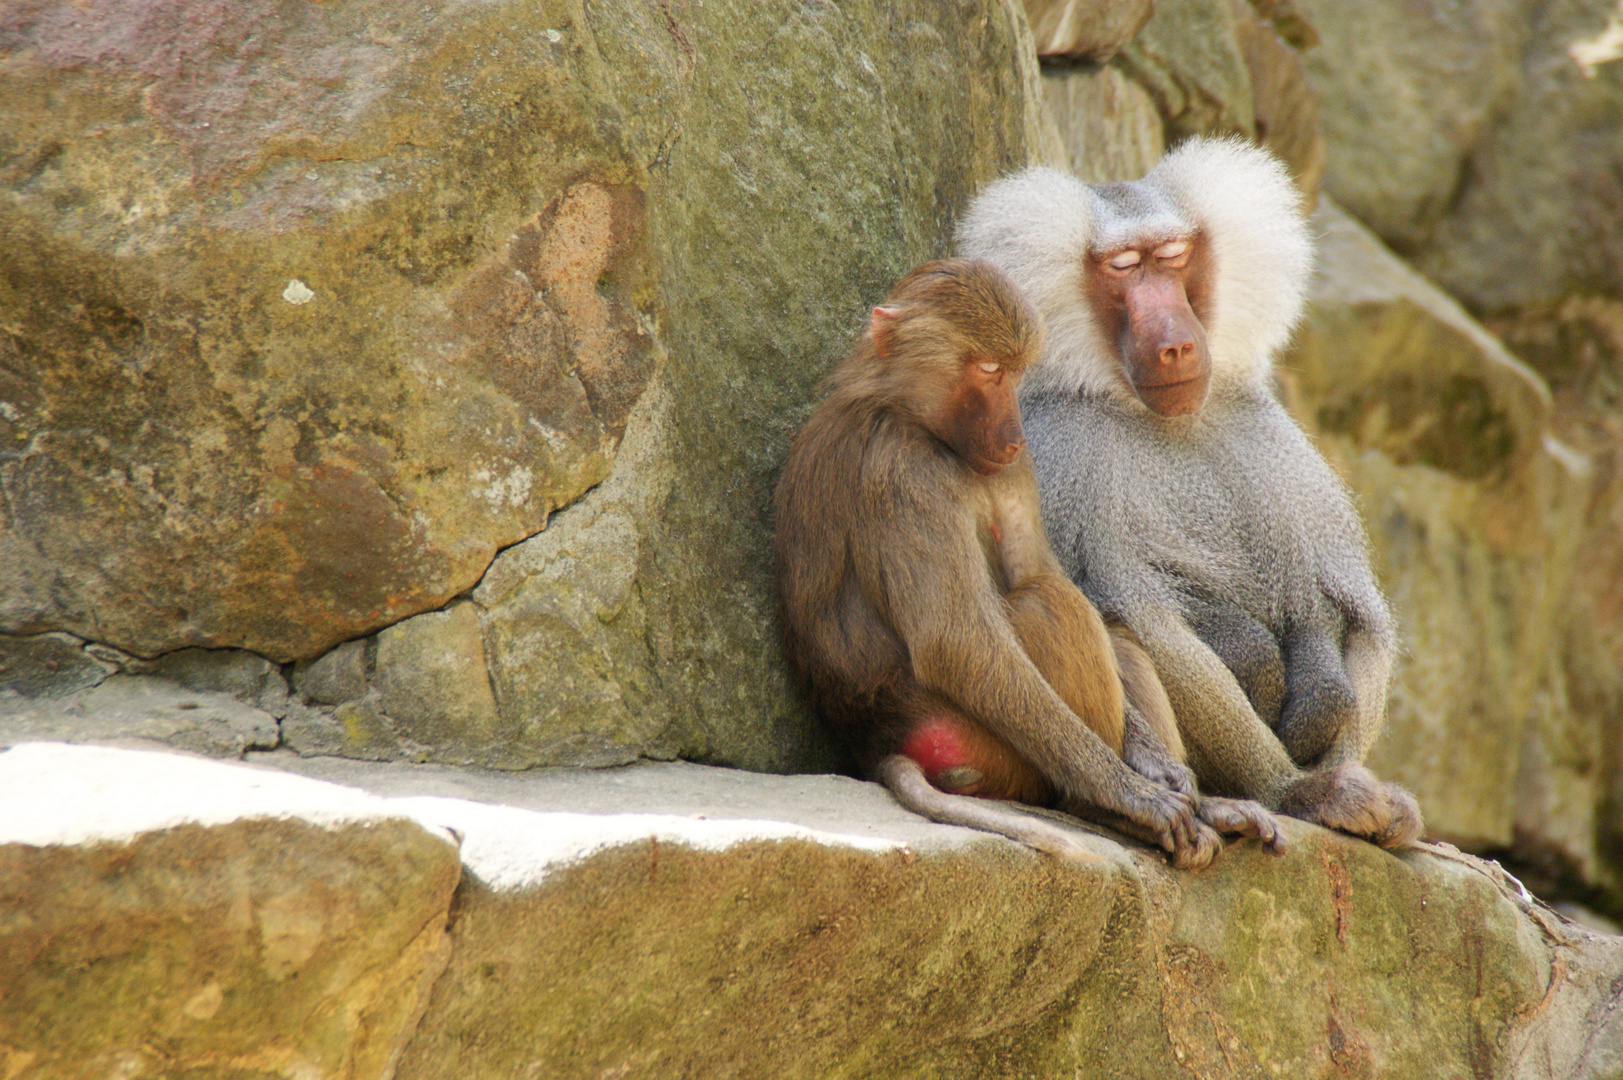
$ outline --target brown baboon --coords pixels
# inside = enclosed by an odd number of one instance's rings
[[[1141,181],[1090,186],[1055,170],[1033,169],[997,182],[977,197],[959,230],[960,251],[1003,268],[1048,320],[1048,347],[1020,393],[1046,521],[1064,567],[1094,603],[1138,634],[1170,698],[1193,769],[1204,786],[1396,848],[1421,834],[1420,810],[1409,792],[1374,778],[1362,763],[1383,722],[1394,636],[1391,617],[1369,567],[1363,530],[1345,488],[1271,393],[1272,358],[1300,316],[1312,251],[1294,187],[1277,160],[1238,141],[1196,140],[1183,144]]]
[[[1080,850],[1062,828],[984,799],[1055,805],[1163,846],[1180,866],[1205,866],[1221,844],[1213,827],[1283,845],[1274,820],[1256,804],[1197,798],[1191,773],[1179,760],[1168,706],[1150,667],[1125,630],[1113,640],[1099,614],[1062,572],[1043,531],[1015,394],[1022,373],[1040,349],[1039,322],[1004,276],[983,262],[945,261],[923,265],[902,279],[828,383],[828,393],[794,442],[777,490],[776,558],[787,656],[815,706],[848,743],[865,772],[888,785],[904,805],[935,820],[986,829],[1060,855]],[[1125,699],[1116,648],[1131,662],[1133,699]]]

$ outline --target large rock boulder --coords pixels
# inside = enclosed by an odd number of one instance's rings
[[[1294,848],[1281,858],[1241,844],[1199,875],[1172,872],[1161,854],[1086,828],[1080,838],[1096,859],[1065,865],[987,835],[920,821],[875,786],[835,777],[774,778],[682,764],[645,765],[593,775],[567,771],[488,778],[443,769],[281,759],[287,764],[387,794],[421,818],[459,831],[465,866],[450,964],[400,1065],[399,1077],[640,1074],[769,1076],[888,1075],[1306,1076],[1447,1075],[1603,1078],[1623,1067],[1623,1021],[1611,1006],[1623,968],[1623,940],[1587,933],[1542,908],[1499,870],[1441,845],[1399,856],[1298,822],[1286,825]]]
[[[1090,182],[1136,179],[1154,165],[1166,147],[1192,135],[1229,135],[1259,141],[1285,161],[1310,202],[1317,194],[1326,152],[1315,97],[1299,52],[1318,40],[1288,2],[1247,4],[1246,0],[1161,0],[1124,47],[1119,34],[1140,18],[1138,6],[1028,1],[1027,8],[1039,40],[1046,102],[1064,141],[1064,160],[1072,172]]]
[[[1424,252],[1416,254],[1418,267],[1482,312],[1498,312],[1554,302],[1569,295],[1587,293],[1623,297],[1623,65],[1613,62],[1586,69],[1576,61],[1572,50],[1579,42],[1600,37],[1618,15],[1616,5],[1602,0],[1558,0],[1545,6],[1525,47],[1519,73],[1521,90],[1474,152],[1451,209]]]
[[[57,628],[146,656],[185,645],[242,646],[283,661],[308,655],[466,592],[499,549],[531,534],[606,473],[628,413],[654,368],[655,294],[645,228],[646,159],[605,123],[613,92],[591,76],[590,26],[552,23],[530,4],[403,9],[383,3],[300,8],[261,1],[201,19],[187,2],[140,7],[11,5],[0,25],[9,122],[0,151],[7,246],[0,256],[6,512],[0,531],[0,627],[15,633]]]
[[[1166,147],[1165,123],[1153,95],[1116,65],[1068,65],[1048,64],[1043,66],[1043,86],[1046,106],[1063,142],[1065,168],[1090,183],[1133,180],[1146,174],[1163,155]]]
[[[1153,0],[1130,0],[1114,3],[1098,3],[1094,0],[1024,0],[1024,9],[1033,32],[1037,55],[1044,58],[1080,59],[1101,62],[1108,61],[1139,32],[1153,14]]]
[[[1623,186],[1623,64],[1618,63],[1616,6],[1609,0],[1570,0],[1541,4],[1476,0],[1447,5],[1349,5],[1299,0],[1325,42],[1307,56],[1329,135],[1328,191],[1477,314],[1549,383],[1554,395],[1548,416],[1549,454],[1482,487],[1473,509],[1444,490],[1405,505],[1454,508],[1430,519],[1432,527],[1492,540],[1486,549],[1469,540],[1453,557],[1424,559],[1388,581],[1395,592],[1428,597],[1411,615],[1413,665],[1457,673],[1430,686],[1456,685],[1467,702],[1493,686],[1498,703],[1437,714],[1442,739],[1466,750],[1472,773],[1493,774],[1501,810],[1481,814],[1481,836],[1508,848],[1542,888],[1559,889],[1623,914],[1623,616],[1616,583],[1623,579],[1622,414],[1617,386],[1623,366]],[[1435,586],[1451,578],[1478,591],[1479,628],[1500,628],[1486,638],[1432,604]],[[1438,429],[1463,452],[1481,444],[1481,430],[1463,417]],[[1407,678],[1397,694],[1437,697]],[[1370,503],[1378,535],[1382,510]],[[1483,744],[1489,716],[1496,734]]]
[[[829,760],[827,749],[786,687],[773,624],[766,505],[786,443],[870,305],[913,263],[946,252],[957,211],[984,181],[1052,152],[1029,31],[1015,0],[852,7],[719,0],[668,10],[638,3],[449,5],[422,11],[375,3],[307,10],[260,3],[204,20],[181,0],[149,7],[13,5],[0,20],[10,124],[0,139],[1,228],[17,241],[0,249],[0,481],[0,629],[19,637],[62,632],[125,653],[119,665],[183,646],[242,647],[279,662],[319,660],[336,643],[401,623],[348,659],[350,683],[317,683],[295,728],[307,749],[517,765],[681,754],[770,769]],[[505,548],[499,586],[470,592]]]
[[[550,570],[530,578],[525,603],[549,609],[550,631],[590,647],[556,681],[543,653],[514,683],[541,687],[547,726],[572,741],[644,746],[640,725],[660,731],[653,741],[685,756],[755,768],[815,767],[831,760],[824,740],[788,688],[782,665],[769,554],[770,495],[790,439],[815,402],[817,382],[847,348],[874,304],[912,264],[948,253],[957,215],[984,182],[1051,153],[1030,34],[1014,0],[980,0],[957,7],[921,0],[871,7],[737,1],[689,7],[682,41],[661,45],[678,64],[664,88],[649,85],[643,41],[603,30],[605,59],[624,82],[621,97],[646,129],[674,140],[650,197],[665,316],[667,399],[645,394],[646,439],[668,447],[629,465],[625,488],[580,513],[602,523],[615,582],[626,581],[623,606],[598,584],[601,561],[555,559],[553,545],[537,537]],[[601,710],[597,702],[617,693],[626,709]],[[599,693],[572,700],[570,687],[595,685]],[[635,548],[623,529],[628,513],[638,529]],[[507,700],[504,709],[535,709],[534,703]]]
[[[390,1076],[450,956],[447,916],[460,873],[455,840],[444,830],[426,827],[373,795],[276,772],[253,770],[169,754],[31,743],[0,755],[0,1026],[0,1075],[17,1080],[86,1076],[322,1077],[375,1080]]]
[[[1308,55],[1309,72],[1321,93],[1329,148],[1327,187],[1346,207],[1442,285],[1481,313],[1549,304],[1573,292],[1623,292],[1623,185],[1618,176],[1623,164],[1623,64],[1580,65],[1582,43],[1602,37],[1617,10],[1612,0],[1561,0],[1548,4],[1479,0],[1443,5],[1348,5],[1329,0],[1299,0],[1325,44]]]
[[[1321,262],[1304,326],[1280,370],[1287,401],[1357,492],[1371,535],[1375,566],[1391,597],[1406,644],[1395,675],[1387,733],[1370,759],[1373,766],[1416,791],[1434,833],[1477,848],[1503,849],[1518,841],[1553,846],[1593,872],[1597,858],[1595,820],[1605,796],[1598,768],[1601,733],[1581,700],[1574,702],[1568,660],[1574,618],[1574,571],[1585,536],[1593,462],[1549,433],[1550,393],[1542,380],[1444,294],[1390,253],[1374,236],[1327,200],[1313,218]]]
[[[1399,250],[1410,254],[1428,243],[1466,179],[1467,163],[1474,147],[1485,137],[1496,113],[1517,90],[1516,62],[1527,34],[1526,4],[1496,0],[1474,0],[1453,4],[1378,4],[1354,6],[1330,0],[1296,0],[1321,38],[1321,46],[1305,54],[1306,68],[1319,95],[1327,147],[1326,189],[1352,214]]]
[[[1197,134],[1233,134],[1249,137],[1255,134],[1255,116],[1251,82],[1241,42],[1241,24],[1254,16],[1244,0],[1163,0],[1155,5],[1154,15],[1122,53],[1121,61],[1126,70],[1155,97],[1174,139]]]
[[[1553,707],[1538,710],[1524,746],[1517,802],[1516,857],[1540,886],[1577,893],[1597,885],[1610,886],[1613,913],[1623,913],[1623,411],[1617,388],[1623,365],[1623,300],[1596,296],[1569,298],[1556,306],[1489,320],[1488,325],[1549,380],[1553,392],[1552,433],[1591,461],[1588,483],[1567,513],[1584,529],[1579,547],[1555,571],[1571,585],[1560,597],[1559,675],[1548,698]]]
[[[11,915],[0,927],[0,1064],[17,1080],[112,1071],[139,1078],[184,1070],[238,1076],[461,1078],[675,1075],[793,1078],[844,1075],[1215,1077],[1469,1076],[1599,1080],[1623,1069],[1622,939],[1589,933],[1540,906],[1497,868],[1440,845],[1398,855],[1301,823],[1286,824],[1293,849],[1279,858],[1242,843],[1200,874],[1172,872],[1160,853],[1075,824],[1090,859],[1063,864],[986,834],[930,824],[902,810],[878,787],[838,777],[779,778],[679,763],[603,771],[551,770],[522,775],[263,755],[387,797],[250,768],[106,749],[25,747],[0,756],[0,856],[20,868],[0,879]],[[456,865],[444,829],[459,837],[462,869],[447,938],[445,908]]]

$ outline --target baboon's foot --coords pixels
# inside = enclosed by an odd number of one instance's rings
[[[1380,781],[1362,765],[1344,764],[1305,776],[1287,791],[1279,806],[1282,813],[1365,838],[1387,849],[1402,848],[1416,842],[1424,829],[1418,805],[1411,794],[1397,785]]]

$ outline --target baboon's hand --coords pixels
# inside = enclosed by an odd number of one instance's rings
[[[1273,854],[1283,853],[1289,845],[1277,818],[1255,801],[1230,799],[1207,796],[1201,798],[1197,812],[1199,819],[1222,834],[1258,838]]]
[[[1141,782],[1136,785],[1134,804],[1128,815],[1150,842],[1157,844],[1174,857],[1174,865],[1181,865],[1180,859],[1192,858],[1203,846],[1197,815],[1197,800],[1193,795],[1136,777]]]
[[[1136,772],[1155,783],[1194,798],[1198,797],[1196,782],[1191,770],[1168,754],[1149,749],[1140,744],[1130,746],[1124,750],[1124,760]]]
[[[1224,845],[1217,831],[1203,823],[1197,822],[1196,842],[1172,852],[1172,863],[1175,868],[1185,870],[1200,870],[1211,864]]]
[[[1069,797],[1061,801],[1060,809],[1079,817],[1106,825],[1140,841],[1160,847],[1170,855],[1174,865],[1180,868],[1196,868],[1208,864],[1221,844],[1215,832],[1200,822],[1197,816],[1197,800],[1189,795],[1154,783],[1132,771],[1124,771],[1125,785],[1109,799]]]

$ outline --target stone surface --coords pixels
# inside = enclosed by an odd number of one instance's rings
[[[120,665],[128,673],[165,679],[191,690],[230,695],[279,716],[288,700],[288,687],[279,666],[254,653],[237,649],[186,649],[169,653],[149,662],[132,658]]]
[[[1312,199],[1316,197],[1324,173],[1327,145],[1321,122],[1318,95],[1311,84],[1301,54],[1281,36],[1281,26],[1258,18],[1238,17],[1235,29],[1250,78],[1255,139],[1286,162],[1299,188]]]
[[[605,474],[629,407],[651,374],[653,301],[643,204],[647,173],[603,119],[614,104],[593,72],[588,26],[551,39],[565,4],[291,7],[264,0],[201,19],[192,4],[176,0],[151,6],[12,4],[0,24],[9,123],[0,144],[5,250],[1,256],[0,471],[8,498],[0,536],[0,630],[65,630],[146,656],[183,645],[246,646],[281,661],[315,654],[338,641],[437,605],[474,584],[496,550],[528,535]]]
[[[1577,530],[1561,527],[1587,466],[1582,456],[1547,439],[1549,392],[1539,379],[1450,299],[1397,259],[1366,230],[1326,200],[1314,217],[1320,263],[1304,327],[1280,367],[1286,401],[1353,487],[1370,530],[1374,565],[1395,608],[1405,646],[1395,673],[1387,731],[1371,758],[1372,767],[1415,790],[1433,833],[1470,845],[1508,846],[1512,840],[1520,753],[1529,719],[1558,674],[1563,566],[1569,564]]]
[[[651,521],[671,496],[676,478],[669,433],[670,398],[658,389],[641,405],[610,479],[557,518],[546,532],[501,554],[472,596],[483,617],[497,698],[504,722],[524,732],[529,764],[615,765],[645,757],[670,758],[679,750],[679,714],[659,689],[648,635],[651,624],[638,579],[649,555],[641,523]],[[776,731],[738,732],[735,739],[759,755],[781,754],[786,761],[806,758],[803,735],[780,722]],[[782,739],[775,752],[769,742]]]
[[[165,754],[35,744],[0,753],[0,985],[0,1073],[15,1080],[78,1076],[330,1077],[375,1080],[389,1075],[449,954],[445,923],[460,871],[454,843],[369,795],[296,777]]]
[[[465,671],[482,648],[497,718],[453,718],[450,699],[385,692],[391,664],[379,635],[367,693],[283,727],[289,744],[310,753],[476,762],[507,767],[560,763],[596,765],[680,755],[759,769],[829,768],[838,756],[789,687],[780,655],[768,551],[770,493],[789,440],[815,399],[817,381],[847,348],[866,311],[914,263],[947,252],[957,211],[987,178],[1054,153],[1058,140],[1042,101],[1029,34],[1013,3],[980,3],[960,11],[922,2],[877,10],[711,2],[661,16],[636,7],[589,10],[605,83],[621,106],[617,130],[653,165],[647,202],[650,241],[664,308],[657,336],[662,368],[632,408],[612,471],[587,497],[552,516],[545,531],[503,552],[471,595],[483,641],[459,637]],[[452,731],[472,723],[488,734],[482,744]],[[394,716],[415,701],[416,718]]]
[[[1487,312],[1552,304],[1572,294],[1597,293],[1615,298],[1623,295],[1623,67],[1614,61],[1593,67],[1589,78],[1567,51],[1580,41],[1599,36],[1618,11],[1610,0],[1558,0],[1543,7],[1520,56],[1519,94],[1497,110],[1494,123],[1475,148],[1445,217],[1425,251],[1416,254],[1417,266],[1475,308]]]
[[[1548,307],[1575,293],[1623,293],[1623,123],[1623,65],[1610,61],[1585,69],[1572,50],[1601,36],[1617,12],[1613,0],[1567,0],[1539,5],[1522,0],[1474,0],[1453,4],[1383,4],[1356,8],[1329,0],[1302,0],[1300,5],[1323,36],[1324,45],[1306,55],[1310,73],[1324,100],[1324,125],[1329,140],[1327,186],[1339,201],[1431,277],[1480,313],[1504,314],[1532,306]]]
[[[1571,585],[1559,607],[1564,616],[1558,657],[1560,676],[1526,732],[1517,802],[1515,857],[1524,871],[1544,888],[1572,892],[1623,916],[1623,719],[1623,380],[1623,300],[1586,296],[1488,322],[1491,328],[1549,380],[1554,394],[1552,433],[1594,463],[1590,483],[1570,517],[1581,533],[1572,558],[1561,568]],[[1609,888],[1609,896],[1585,895],[1597,886]]]
[[[18,637],[0,635],[0,695],[10,694],[25,697],[63,697],[93,687],[118,669],[117,665],[100,659],[86,652],[84,641],[67,634],[51,633]]]
[[[359,640],[344,643],[313,661],[302,662],[294,666],[292,684],[294,689],[316,704],[335,705],[361,697],[367,691],[367,643]]]
[[[661,88],[631,34],[603,35],[606,62],[622,81],[620,98],[651,131],[679,136],[650,193],[650,213],[667,314],[663,329],[670,411],[649,410],[648,423],[663,425],[677,469],[670,495],[639,521],[641,561],[624,618],[646,619],[651,681],[669,702],[670,727],[660,738],[688,757],[753,768],[815,768],[830,760],[823,738],[788,688],[781,661],[769,552],[770,495],[792,434],[810,411],[821,376],[845,353],[871,308],[913,264],[949,252],[955,218],[981,184],[1050,152],[1032,43],[1017,4],[982,1],[955,8],[921,0],[877,7],[709,1],[686,9],[681,28],[693,56],[672,39],[661,18],[647,33],[670,60],[671,80]]]
[[[1322,44],[1304,55],[1307,70],[1321,98],[1324,131],[1328,141],[1326,188],[1347,210],[1402,252],[1414,253],[1427,243],[1465,182],[1469,154],[1517,87],[1516,61],[1530,21],[1525,0],[1469,0],[1465,3],[1348,5],[1334,0],[1297,0],[1319,34]]]
[[[678,763],[517,774],[256,753],[256,768],[165,754],[34,744],[0,754],[0,980],[0,1063],[13,1080],[75,1075],[400,1078],[641,1075],[1022,1077],[1027,1076],[1471,1076],[1597,1080],[1623,1069],[1623,939],[1586,930],[1541,907],[1496,867],[1439,845],[1397,855],[1299,822],[1286,823],[1292,850],[1277,858],[1240,843],[1200,874],[1171,871],[1161,853],[1072,822],[1091,859],[1061,864],[996,837],[919,820],[875,785],[829,776],[778,777]]]
[[[1362,446],[1379,451],[1398,464],[1422,464],[1467,480],[1501,479],[1525,467],[1543,446],[1550,405],[1548,385],[1449,297],[1403,263],[1338,206],[1326,204],[1312,218],[1318,258],[1309,311],[1314,344],[1292,355],[1286,365],[1299,387],[1316,389],[1310,408],[1314,426],[1330,433],[1356,436]],[[1343,354],[1323,354],[1325,343],[1337,343]]]
[[[1160,0],[1150,21],[1119,57],[1124,69],[1154,97],[1166,123],[1169,143],[1194,134],[1234,134],[1249,138],[1255,133],[1253,91],[1241,39],[1242,25],[1256,17],[1244,0]]]
[[[1623,1020],[1614,1006],[1623,968],[1623,939],[1587,932],[1537,905],[1495,867],[1441,846],[1394,855],[1297,822],[1287,826],[1294,847],[1279,859],[1239,844],[1202,874],[1174,873],[1159,854],[1088,828],[1082,840],[1098,861],[1062,865],[1000,840],[909,816],[876,786],[835,777],[770,777],[678,763],[587,773],[559,769],[519,776],[266,755],[260,759],[371,789],[463,835],[464,871],[450,963],[400,1064],[399,1077],[673,1075],[761,1077],[884,1076],[1316,1077],[1367,1076],[1609,1077],[1623,1067]]]
[[[378,634],[376,669],[379,708],[394,720],[402,734],[411,741],[444,747],[448,754],[499,755],[510,734],[500,728],[480,631],[479,616],[472,604],[461,600],[443,611],[416,616]]]
[[[1134,37],[1153,14],[1154,0],[1134,0],[1102,3],[1097,0],[1024,0],[1024,8],[1035,42],[1037,55],[1044,58],[1065,57],[1103,62],[1108,60]]]
[[[1324,168],[1325,145],[1318,114],[1318,101],[1297,50],[1314,44],[1311,26],[1289,5],[1250,5],[1244,0],[1161,0],[1150,20],[1109,66],[1045,64],[1045,89],[1062,133],[1066,135],[1072,172],[1090,181],[1136,178],[1154,164],[1164,147],[1196,134],[1235,135],[1263,143],[1286,162],[1303,193],[1315,197]],[[1152,104],[1159,118],[1154,135],[1147,133],[1142,100]]]
[[[165,678],[117,674],[88,689],[68,696],[34,699],[0,692],[0,747],[42,740],[85,742],[117,740],[147,740],[210,756],[240,758],[249,750],[274,749],[281,741],[277,717],[232,695],[193,690]]]
[[[244,646],[278,663],[303,660],[468,595],[498,551],[535,536],[551,567],[480,617],[482,641],[462,636],[461,670],[489,669],[489,691],[416,697],[376,638],[338,689],[295,669],[306,712],[279,705],[290,743],[311,751],[520,764],[680,755],[761,768],[826,767],[833,753],[787,685],[778,648],[767,544],[769,495],[787,443],[869,308],[913,264],[948,251],[956,213],[988,178],[1060,152],[1017,0],[860,6],[719,0],[651,8],[639,2],[462,4],[420,11],[367,3],[331,10],[253,6],[192,25],[184,1],[142,8],[13,6],[0,22],[7,99],[19,121],[0,138],[5,230],[26,240],[0,254],[0,449],[0,631],[63,631],[146,656],[185,645]],[[593,484],[616,492],[566,517]],[[622,436],[644,449],[621,464]]]
[[[1164,124],[1153,97],[1115,65],[1070,65],[1048,64],[1043,67],[1043,87],[1046,106],[1055,122],[1065,146],[1067,169],[1088,182],[1107,182],[1137,179],[1149,171],[1165,152]]]

